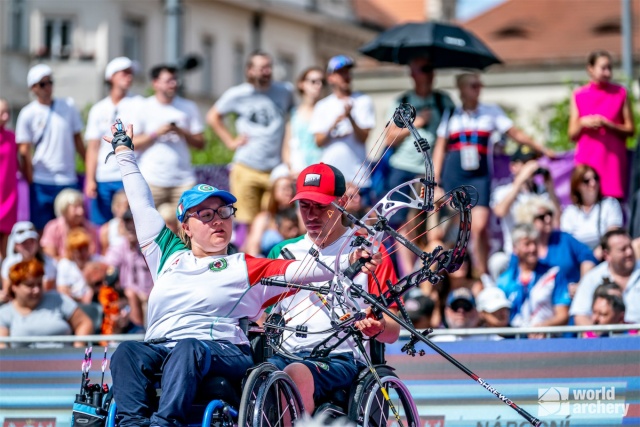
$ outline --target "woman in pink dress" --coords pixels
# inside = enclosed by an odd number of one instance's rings
[[[592,167],[601,178],[601,188],[603,196],[625,199],[628,185],[628,165],[626,145],[626,139],[634,134],[634,124],[626,89],[619,85],[612,83],[611,55],[604,50],[590,53],[587,70],[591,80],[588,84],[577,89],[572,96],[568,133],[577,144],[575,158],[576,164],[584,164]]]
[[[6,255],[7,238],[17,220],[17,168],[18,164],[17,155],[17,146],[15,140],[15,134],[11,131],[4,128],[9,119],[9,104],[4,100],[0,98],[0,171],[2,171],[2,179],[0,179],[0,258],[4,258]]]

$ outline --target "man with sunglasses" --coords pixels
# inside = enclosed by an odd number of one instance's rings
[[[444,312],[444,326],[449,329],[463,329],[480,328],[482,319],[477,307],[476,301],[470,289],[462,287],[452,290],[448,295]],[[436,335],[431,339],[437,342],[470,341],[500,340],[503,338],[495,334],[477,335],[460,335],[449,334],[445,335]]]
[[[105,162],[111,147],[101,142],[103,135],[110,135],[110,126],[118,117],[126,124],[131,123],[137,107],[143,99],[140,95],[133,96],[129,91],[133,83],[134,71],[134,64],[132,60],[126,57],[116,57],[108,63],[105,70],[104,78],[109,87],[109,95],[93,105],[89,112],[85,134],[87,145],[85,195],[91,199],[90,219],[94,224],[101,225],[107,222],[113,218],[111,207],[114,194],[124,188],[115,159]]]
[[[429,142],[431,156],[435,144],[437,128],[446,111],[450,112],[456,107],[450,97],[444,92],[433,89],[435,73],[430,60],[426,57],[417,57],[410,60],[409,65],[410,76],[413,81],[413,88],[403,93],[395,99],[389,110],[387,117],[391,117],[398,105],[404,103],[408,103],[415,107],[417,114],[414,124],[418,130],[419,134]],[[424,159],[414,146],[414,140],[407,128],[401,129],[397,128],[392,120],[390,129],[385,138],[385,145],[393,147],[388,153],[388,173],[384,174],[383,194],[401,184],[418,177],[424,177],[425,170]],[[398,265],[401,271],[411,271],[415,260],[415,255],[402,246],[398,251]],[[408,210],[401,210],[392,217],[393,225],[403,224],[408,214]],[[414,234],[420,234],[417,230]]]
[[[354,60],[344,55],[340,55],[330,58],[327,67],[327,82],[331,88],[332,94],[319,101],[315,106],[309,126],[309,131],[314,134],[316,144],[322,148],[321,161],[335,167],[343,173],[347,183],[352,183],[359,189],[365,205],[371,205],[371,198],[367,191],[372,187],[366,163],[366,151],[365,144],[370,132],[375,126],[375,114],[373,102],[369,96],[359,92],[354,92],[352,88],[352,70],[355,66]]]
[[[417,114],[414,124],[421,135],[429,142],[431,154],[436,140],[436,131],[445,111],[451,111],[456,107],[449,95],[441,91],[433,89],[435,73],[429,59],[425,57],[415,57],[409,63],[409,71],[413,84],[413,88],[403,93],[395,99],[388,113],[389,118],[400,103],[408,103],[415,107]],[[391,122],[392,131],[388,132],[385,138],[386,145],[394,147],[393,154],[389,160],[390,170],[387,187],[392,188],[402,183],[424,174],[424,160],[415,148],[413,139],[407,129],[399,129]]]
[[[53,206],[55,198],[66,187],[78,188],[78,180],[75,169],[75,157],[76,151],[84,161],[85,155],[85,147],[80,133],[84,124],[71,98],[53,98],[53,73],[50,67],[44,64],[38,64],[30,69],[27,76],[27,84],[36,99],[23,108],[18,115],[16,129],[16,139],[19,149],[21,172],[30,185],[30,204],[31,220],[38,230],[42,230],[47,222],[55,217]]]
[[[140,169],[148,183],[156,206],[166,203],[176,206],[181,195],[195,184],[196,178],[192,165],[190,148],[200,150],[204,148],[204,126],[201,115],[195,102],[179,96],[178,68],[169,64],[158,64],[151,68],[150,75],[154,94],[141,101],[139,106],[140,114],[136,114],[133,123],[137,133],[133,141],[139,151]]]
[[[233,163],[230,173],[230,191],[238,197],[238,212],[236,227],[236,241],[241,245],[253,220],[261,210],[263,201],[268,199],[271,186],[270,175],[271,171],[282,162],[282,148],[287,117],[294,104],[292,84],[283,82],[274,82],[272,77],[273,61],[270,55],[262,51],[255,51],[249,55],[245,68],[246,82],[228,89],[209,110],[206,117],[207,122],[221,139],[225,146],[234,152]],[[232,134],[231,130],[225,122],[225,117],[232,114],[237,116],[235,121],[236,135]]]

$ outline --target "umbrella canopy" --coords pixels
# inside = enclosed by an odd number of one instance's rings
[[[450,24],[438,22],[425,22],[423,23],[408,23],[393,27],[380,34],[377,38],[360,48],[360,52],[381,61],[408,64],[411,58],[422,56],[430,57],[434,68],[466,68],[483,69],[493,64],[502,63],[491,50],[472,33],[460,27]]]

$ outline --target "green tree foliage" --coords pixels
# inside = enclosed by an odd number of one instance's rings
[[[192,161],[194,166],[214,164],[218,165],[227,164],[231,162],[233,156],[233,152],[227,148],[215,132],[208,126],[207,126],[204,133],[205,145],[204,150],[199,150],[191,149]]]

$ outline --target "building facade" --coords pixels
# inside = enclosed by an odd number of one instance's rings
[[[81,109],[106,95],[106,87],[103,80],[104,68],[110,59],[123,55],[138,61],[140,71],[137,75],[135,91],[143,94],[149,86],[148,70],[155,64],[175,61],[193,53],[200,59],[200,66],[184,75],[184,92],[205,110],[226,88],[244,81],[244,66],[248,54],[255,49],[261,49],[273,55],[275,62],[275,79],[292,81],[307,66],[326,63],[329,57],[339,53],[355,55],[358,47],[375,36],[376,32],[363,26],[354,16],[351,0],[128,0],[1,0],[0,9],[0,97],[7,98],[14,112],[31,100],[26,85],[26,75],[30,67],[42,61],[54,69],[56,96],[72,97]]]

